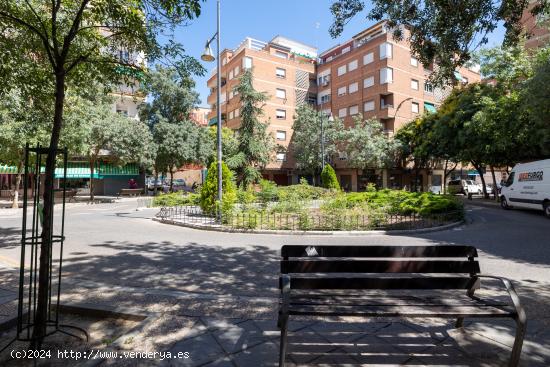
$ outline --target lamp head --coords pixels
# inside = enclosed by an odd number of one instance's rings
[[[201,59],[206,62],[211,62],[215,60],[215,58],[213,55],[213,53],[209,42],[207,42],[203,54],[201,55]]]

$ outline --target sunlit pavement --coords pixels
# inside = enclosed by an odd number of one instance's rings
[[[278,334],[275,325],[277,302],[278,251],[283,244],[389,244],[412,245],[445,243],[477,246],[483,272],[512,278],[528,314],[528,330],[523,355],[525,366],[550,366],[550,240],[550,221],[537,212],[507,211],[474,204],[468,207],[468,224],[446,231],[406,236],[301,236],[241,234],[200,231],[153,222],[154,209],[137,210],[135,199],[113,204],[74,204],[67,207],[63,302],[142,310],[157,315],[152,324],[125,346],[139,350],[145,346],[158,350],[191,352],[190,359],[156,363],[186,365],[247,366],[276,365],[278,353]],[[513,323],[478,322],[466,325],[465,331],[452,329],[452,323],[435,320],[393,322],[375,320],[340,323],[309,320],[296,321],[289,339],[291,344],[288,362],[300,365],[438,365],[505,366],[512,340]],[[7,209],[0,212],[0,270],[2,278],[0,301],[14,298],[20,252],[19,244],[21,219],[19,212]],[[493,284],[486,284],[493,293]]]

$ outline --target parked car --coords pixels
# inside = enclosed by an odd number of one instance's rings
[[[156,181],[156,186],[154,177],[149,177],[147,178],[146,179],[146,184],[147,190],[151,191],[155,191],[155,186],[157,191],[165,191],[166,184],[164,180],[160,178],[159,177]]]
[[[502,208],[507,209],[512,207],[538,209],[543,210],[545,215],[550,219],[550,159],[527,163],[517,164],[512,170],[505,184],[502,188],[500,197]]]
[[[462,194],[466,195],[471,194],[479,194],[483,191],[479,186],[471,180],[456,179],[458,180],[450,180],[447,186],[449,194]]]
[[[186,183],[184,179],[174,179],[172,187],[173,192],[174,191],[181,191],[186,189]]]

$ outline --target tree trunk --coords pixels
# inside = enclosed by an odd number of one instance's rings
[[[51,237],[53,234],[53,202],[54,176],[57,151],[62,124],[65,93],[65,70],[57,70],[55,77],[56,78],[55,91],[55,109],[49,149],[46,161],[43,200],[43,218],[41,238],[39,265],[38,292],[35,320],[35,324],[33,330],[33,341],[31,345],[31,349],[36,349],[41,345],[46,332],[48,313],[49,280],[50,276],[49,261],[52,248]]]
[[[446,194],[447,192],[447,178],[456,168],[458,164],[455,164],[452,169],[448,170],[448,164],[449,160],[445,160],[444,174],[443,181],[443,193]]]
[[[158,175],[158,171],[156,167],[155,168],[154,182],[153,187],[153,196],[157,196],[157,187]]]
[[[90,203],[94,203],[93,202],[95,198],[94,189],[94,180],[93,178],[94,174],[95,162],[95,158],[90,158],[89,162],[90,166],[90,186],[89,184],[90,190]]]
[[[20,169],[19,169],[17,174],[16,177],[15,188],[14,186],[13,197],[12,208],[16,209],[18,208],[19,194],[19,188],[21,184],[22,176]]]
[[[483,172],[482,167],[479,163],[479,165],[473,162],[472,163],[478,172],[480,176],[480,178],[482,182],[483,197],[486,198],[487,198],[486,184],[485,181]]]
[[[490,168],[492,176],[493,182],[493,192],[494,198],[497,202],[499,199],[499,198],[498,194],[496,178],[494,168],[492,165]]]
[[[173,178],[174,170],[172,166],[169,170],[170,176],[170,181],[169,192],[173,192]]]

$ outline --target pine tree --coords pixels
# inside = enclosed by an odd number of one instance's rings
[[[242,106],[240,112],[241,120],[241,124],[237,132],[237,137],[239,149],[239,153],[232,157],[228,164],[236,168],[238,184],[243,184],[247,186],[252,183],[256,182],[261,178],[261,174],[260,170],[266,166],[269,162],[275,145],[273,138],[267,131],[269,123],[260,121],[260,118],[263,114],[263,104],[268,98],[265,93],[256,91],[253,86],[253,75],[252,70],[248,69],[241,75],[239,84],[236,89],[240,97]]]

